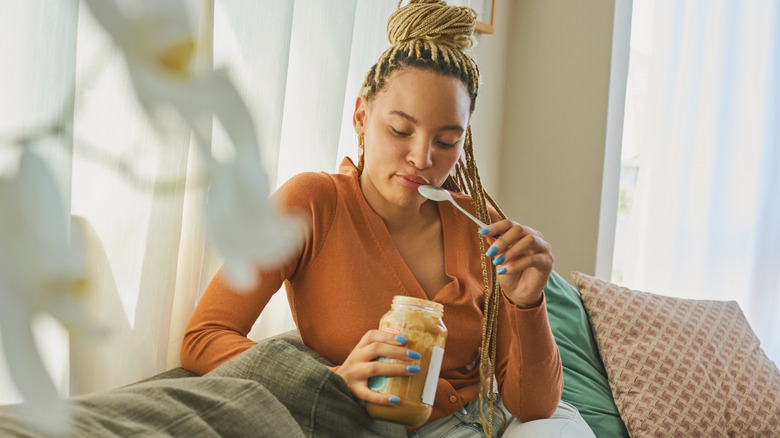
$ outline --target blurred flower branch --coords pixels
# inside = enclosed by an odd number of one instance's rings
[[[196,51],[196,33],[189,24],[184,0],[147,0],[136,3],[133,11],[125,11],[113,0],[83,0],[99,24],[106,30],[122,53],[136,96],[157,130],[164,131],[165,127],[155,122],[158,108],[165,106],[172,108],[192,130],[203,166],[201,176],[193,183],[207,185],[205,221],[208,240],[224,259],[226,273],[239,287],[248,288],[254,281],[256,267],[277,264],[297,249],[305,228],[301,221],[281,215],[269,201],[270,191],[267,175],[260,162],[260,148],[252,117],[239,92],[224,71],[195,71],[193,61]],[[44,140],[73,138],[87,158],[110,166],[133,184],[181,194],[182,179],[150,181],[143,178],[121,158],[73,137],[74,96],[67,96],[62,110],[51,124],[26,134],[8,138],[3,143],[22,148],[18,169],[12,176],[0,180],[0,302],[0,330],[11,376],[32,412],[45,413],[35,421],[44,430],[62,431],[68,417],[35,349],[31,326],[33,316],[42,312],[51,314],[67,328],[71,336],[92,330],[81,308],[80,298],[86,289],[88,268],[78,224],[64,208],[55,178],[32,146]],[[212,156],[209,139],[202,126],[218,119],[227,134],[235,152],[231,161],[223,164]]]

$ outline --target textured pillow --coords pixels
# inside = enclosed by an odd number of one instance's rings
[[[632,437],[654,436],[780,436],[780,371],[767,357],[736,302],[679,299],[626,289],[578,272],[572,272],[575,282],[581,293],[607,373],[616,405]]]
[[[553,272],[548,281],[545,292],[549,322],[561,355],[564,385],[562,399],[574,405],[597,437],[621,438],[629,436],[613,399],[605,369],[600,357],[590,324],[578,291],[557,273]]]

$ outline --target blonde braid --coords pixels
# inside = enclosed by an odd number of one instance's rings
[[[492,436],[492,428],[496,399],[492,384],[495,378],[495,371],[497,339],[498,315],[500,300],[500,290],[496,276],[496,269],[485,254],[484,240],[480,239],[481,262],[483,275],[483,285],[485,293],[483,326],[480,362],[480,389],[479,398],[481,407],[484,402],[488,407],[488,418],[485,418],[482,409],[478,411],[485,436]],[[482,221],[488,224],[492,222],[487,205],[488,201],[494,207],[503,220],[507,217],[483,188],[474,157],[471,130],[469,126],[464,147],[464,153],[456,167],[456,177],[450,177],[445,184],[451,186],[456,190],[470,195],[474,203],[477,217]],[[502,429],[506,427],[506,418],[503,411],[499,411],[502,416]],[[492,278],[492,288],[488,282],[488,278]]]
[[[383,88],[386,79],[393,71],[408,68],[421,68],[461,79],[466,86],[471,100],[471,112],[475,109],[480,77],[478,66],[474,60],[464,52],[475,45],[476,41],[473,35],[476,23],[476,14],[471,8],[450,6],[441,0],[410,0],[406,6],[398,8],[389,18],[387,28],[390,45],[368,72],[360,93],[368,101]],[[495,379],[498,319],[500,292],[495,267],[485,254],[484,240],[480,238],[481,261],[484,293],[482,340],[480,363],[480,404],[479,415],[485,437],[492,437],[496,397],[492,384]],[[456,165],[454,171],[441,187],[470,195],[474,203],[477,217],[485,223],[492,223],[488,208],[488,201],[503,219],[507,217],[491,197],[484,191],[474,156],[470,125],[466,133],[463,154]],[[362,172],[364,161],[364,139],[360,136],[358,167]],[[484,403],[488,406],[488,415],[486,419],[482,407]],[[506,425],[506,418],[503,411],[499,410],[503,418],[503,429]]]

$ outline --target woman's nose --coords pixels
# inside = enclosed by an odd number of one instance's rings
[[[409,162],[418,169],[425,169],[432,166],[432,155],[433,149],[430,141],[426,139],[420,139],[420,141],[415,142],[412,147],[407,156]]]

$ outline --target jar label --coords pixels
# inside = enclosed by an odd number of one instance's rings
[[[432,348],[430,364],[428,370],[422,395],[422,403],[429,405],[433,405],[438,383],[438,380],[444,352],[444,349],[435,346]]]

